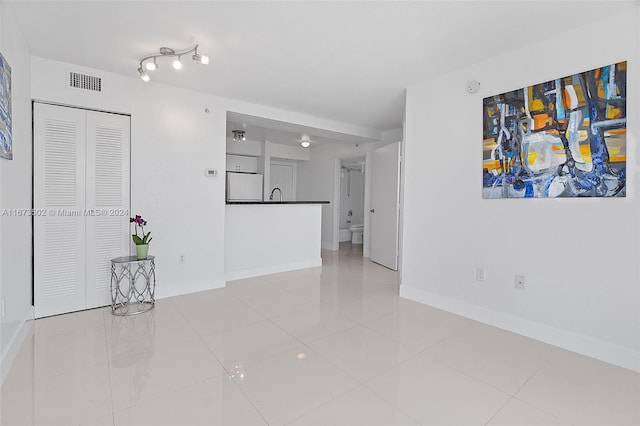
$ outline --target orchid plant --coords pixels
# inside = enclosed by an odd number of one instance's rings
[[[135,245],[144,245],[148,244],[153,239],[150,236],[150,231],[145,234],[144,230],[144,226],[148,223],[140,216],[136,214],[135,218],[130,218],[130,223],[135,223],[135,234],[132,235],[132,238]],[[138,236],[138,226],[141,231],[142,237]]]

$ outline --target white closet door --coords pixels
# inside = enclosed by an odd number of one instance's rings
[[[40,317],[78,310],[85,308],[85,220],[77,215],[85,206],[85,111],[36,103],[34,109],[34,206],[35,210],[34,225],[34,283],[35,311],[36,317]]]
[[[86,161],[86,207],[90,213],[86,218],[86,309],[110,304],[109,284],[110,280],[110,259],[128,254],[130,243],[129,227],[130,149],[130,117],[121,115],[86,111],[87,146]]]

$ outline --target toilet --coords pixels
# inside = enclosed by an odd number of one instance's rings
[[[362,224],[355,224],[348,227],[351,232],[351,240],[352,244],[363,244],[363,239],[364,225]]]

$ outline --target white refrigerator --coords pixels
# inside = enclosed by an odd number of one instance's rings
[[[263,201],[263,175],[250,173],[226,172],[226,201]]]

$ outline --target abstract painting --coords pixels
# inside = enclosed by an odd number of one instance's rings
[[[620,62],[483,99],[483,198],[622,197],[626,197],[626,98],[627,62]]]
[[[13,158],[12,145],[12,111],[11,106],[12,102],[11,83],[11,68],[4,57],[0,52],[0,157],[2,157],[10,160]]]

